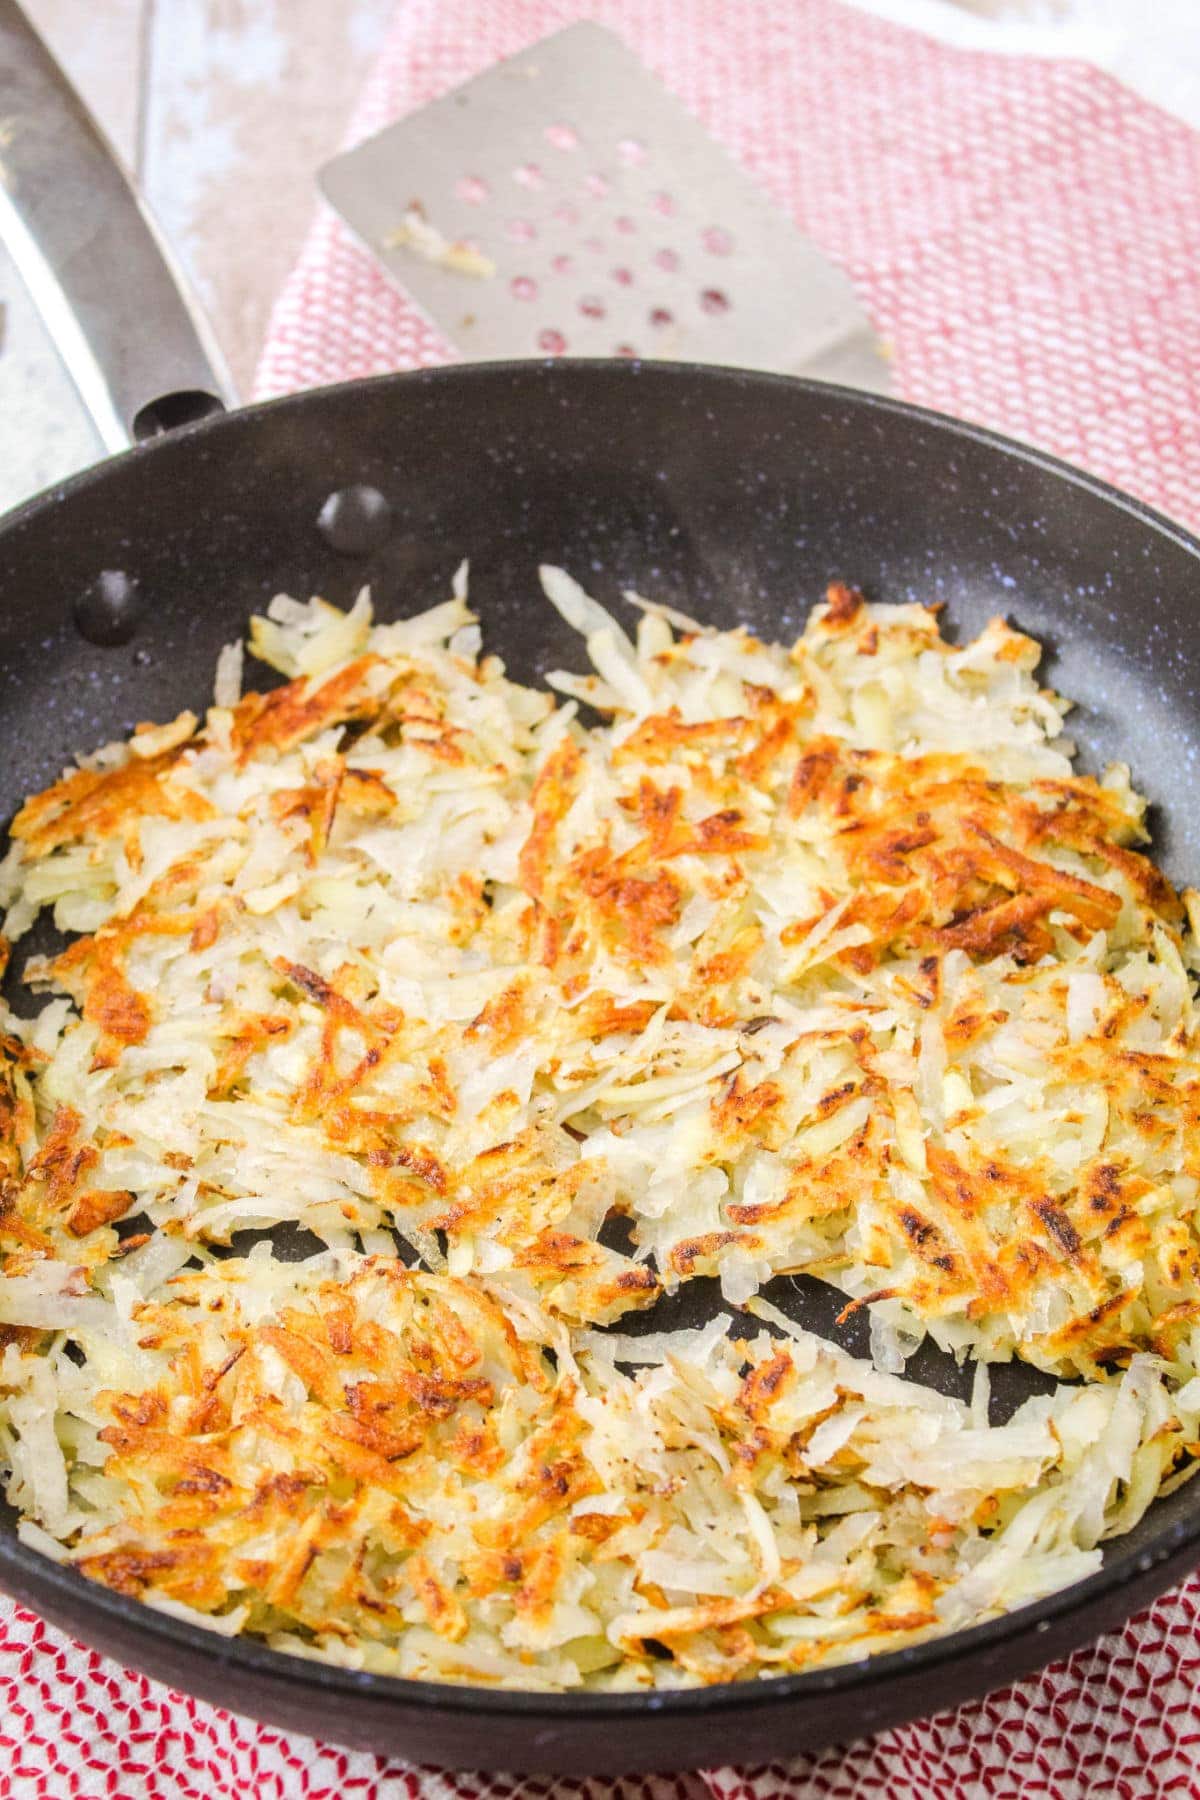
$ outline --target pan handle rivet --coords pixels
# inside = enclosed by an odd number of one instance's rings
[[[103,570],[76,599],[73,606],[73,618],[80,635],[90,643],[103,647],[115,647],[128,643],[136,632],[144,610],[144,599],[134,579],[121,570]]]
[[[331,547],[341,554],[357,556],[369,554],[380,547],[391,532],[393,521],[393,507],[379,490],[367,484],[353,484],[330,494],[321,509],[317,521],[318,529]]]

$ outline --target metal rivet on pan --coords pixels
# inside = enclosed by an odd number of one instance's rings
[[[129,642],[137,630],[144,608],[144,600],[133,578],[120,570],[106,570],[101,572],[74,602],[73,615],[77,631],[89,642],[102,647],[115,647]]]
[[[367,484],[354,484],[330,494],[322,507],[317,520],[318,529],[333,549],[345,555],[365,555],[379,548],[389,535],[393,525],[393,507],[379,490]]]

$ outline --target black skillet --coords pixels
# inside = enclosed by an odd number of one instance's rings
[[[767,638],[788,638],[832,577],[848,578],[882,600],[944,601],[950,631],[966,634],[1000,611],[1046,644],[1048,676],[1080,704],[1072,723],[1089,767],[1120,757],[1156,803],[1156,851],[1177,881],[1200,877],[1194,794],[1200,727],[1195,635],[1200,543],[1133,500],[1039,453],[915,408],[820,384],[699,367],[593,362],[525,363],[428,371],[346,385],[181,426],[29,503],[0,525],[0,818],[84,749],[208,699],[217,652],[276,591],[346,603],[368,581],[382,618],[406,614],[445,595],[453,566],[466,554],[487,642],[520,678],[580,662],[580,645],[537,596],[535,563],[561,562],[608,603],[628,584],[722,626],[742,621]],[[377,1752],[456,1767],[600,1773],[758,1761],[847,1740],[983,1693],[1114,1627],[1200,1561],[1200,1501],[1187,1487],[1157,1503],[1088,1580],[985,1626],[860,1663],[792,1677],[684,1692],[604,1696],[494,1692],[356,1674],[208,1634],[85,1581],[18,1542],[12,1512],[0,1511],[0,1586],[69,1632],[164,1681],[242,1713]],[[165,422],[213,409],[202,352],[180,327],[193,393],[135,406],[130,373],[111,382],[117,413]],[[770,1295],[796,1317],[862,1351],[862,1336],[832,1329],[832,1302],[818,1286],[778,1281]],[[647,1323],[699,1323],[717,1304],[710,1284],[692,1284]],[[997,1417],[1045,1382],[1016,1364],[997,1372]],[[945,1391],[964,1392],[964,1375],[937,1354],[922,1353],[909,1371]],[[0,0],[0,65],[13,45],[13,12]],[[367,486],[385,500],[370,507],[354,492],[330,509],[329,496]]]

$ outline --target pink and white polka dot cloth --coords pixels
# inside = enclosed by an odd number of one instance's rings
[[[892,342],[898,393],[1036,441],[1200,527],[1200,136],[1083,65],[962,53],[824,0],[405,0],[353,130],[357,138],[583,14],[615,28],[852,278],[881,335]],[[1195,1794],[1200,1784],[1200,1580],[1191,1580],[1122,1630],[1041,1675],[952,1713],[786,1765],[604,1783],[451,1775],[394,1764],[258,1726],[118,1669],[7,1602],[0,1602],[0,1800],[525,1800],[1074,1800]],[[278,304],[258,377],[261,395],[448,358],[447,348],[328,214],[321,215]]]

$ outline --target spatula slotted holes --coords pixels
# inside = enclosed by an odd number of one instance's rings
[[[579,143],[578,135],[570,125],[558,121],[546,126],[543,135],[546,141],[556,149],[564,152],[577,150]]]
[[[619,40],[603,28],[585,21],[494,67],[331,162],[321,178],[328,196],[359,237],[376,251],[389,273],[468,362],[549,355],[541,334],[559,334],[571,356],[610,357],[619,353],[810,373],[869,387],[890,385],[868,321],[843,274],[809,242]],[[395,211],[407,196],[419,197],[429,232],[397,235]],[[653,263],[655,251],[670,250],[680,260],[673,269]],[[483,266],[461,253],[477,231]],[[536,296],[511,284],[520,277],[537,284]],[[651,324],[656,308],[670,323]]]
[[[456,182],[455,191],[457,198],[470,205],[481,205],[491,198],[491,190],[488,183],[483,178],[476,175],[464,175]]]
[[[560,356],[571,347],[565,326],[571,316],[585,333],[580,349],[633,358],[651,346],[661,348],[675,327],[718,318],[732,310],[733,301],[727,286],[703,285],[703,274],[678,245],[685,229],[681,201],[670,187],[653,184],[652,155],[642,140],[625,135],[606,147],[589,143],[569,121],[555,120],[541,127],[539,137],[549,160],[526,160],[510,167],[509,179],[528,199],[528,209],[505,216],[497,223],[506,243],[529,248],[529,262],[506,282],[510,298],[523,309],[536,301],[552,301],[557,315],[534,327],[530,346],[543,355]],[[728,227],[713,223],[685,232],[703,260],[731,256],[735,239]],[[458,178],[453,191],[462,202],[482,209],[501,197],[483,177],[469,171]],[[607,321],[626,328],[631,337],[598,346],[593,331]],[[624,201],[626,210],[597,219],[597,203]],[[649,290],[637,315],[630,317],[628,309],[643,281]],[[600,161],[580,172],[583,156],[598,150],[609,166]],[[622,240],[620,259],[613,261],[614,237]],[[645,247],[639,254],[631,240],[641,237]],[[570,284],[578,278],[582,291],[571,293]],[[676,235],[676,243],[662,242],[663,236]]]

